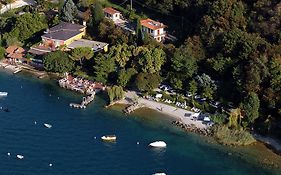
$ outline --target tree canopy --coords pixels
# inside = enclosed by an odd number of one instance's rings
[[[51,52],[46,55],[43,62],[44,63],[44,67],[47,71],[54,72],[63,73],[68,72],[72,72],[74,68],[74,63],[69,57],[67,53],[60,51],[54,51],[56,52]]]

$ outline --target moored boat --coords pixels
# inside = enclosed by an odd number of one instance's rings
[[[17,158],[19,159],[23,159],[25,157],[23,155],[19,155],[18,153]]]
[[[155,173],[152,175],[166,175],[166,173]]]
[[[52,125],[45,123],[44,122],[44,126],[47,128],[51,128],[52,126]]]
[[[151,143],[148,145],[152,147],[156,147],[163,148],[167,146],[167,144],[163,141],[156,141]]]
[[[101,139],[104,141],[116,141],[116,138],[118,138],[114,135],[104,135],[106,136],[102,136]]]
[[[7,96],[8,94],[8,92],[0,92],[0,96]]]

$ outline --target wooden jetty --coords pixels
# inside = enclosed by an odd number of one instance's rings
[[[80,104],[74,103],[70,103],[70,107],[85,109],[87,105],[93,101],[96,93],[102,90],[105,90],[105,85],[104,87],[102,83],[94,82],[93,82],[89,80],[75,77],[71,77],[73,76],[67,74],[65,78],[60,79],[58,82],[60,87],[74,91],[84,94],[88,95],[84,97],[83,97],[82,101]]]
[[[81,109],[85,109],[89,103],[90,103],[94,100],[95,94],[95,90],[91,95],[84,97],[83,98],[82,102],[80,104],[74,103],[70,103],[70,107],[72,107]]]

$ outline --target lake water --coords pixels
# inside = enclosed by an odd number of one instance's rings
[[[8,91],[8,96],[0,99],[0,106],[8,107],[10,112],[0,111],[0,175],[76,175],[148,175],[158,172],[164,172],[169,175],[187,175],[192,174],[201,175],[246,175],[281,174],[248,162],[234,155],[229,155],[225,150],[221,150],[205,142],[199,135],[184,133],[171,126],[169,119],[151,112],[142,113],[142,117],[136,115],[127,117],[115,110],[108,110],[103,107],[106,102],[104,97],[99,96],[90,104],[86,110],[79,110],[70,108],[68,103],[81,101],[81,95],[59,88],[54,81],[39,80],[28,75],[16,75],[0,72],[0,91]],[[167,144],[167,148],[162,150],[147,147],[150,142],[163,139]],[[107,134],[117,134],[117,143],[105,143],[101,141],[100,137]],[[42,125],[47,122],[53,126],[50,130]],[[16,158],[17,154],[24,155],[24,159],[20,160]],[[10,152],[10,157],[6,154]]]

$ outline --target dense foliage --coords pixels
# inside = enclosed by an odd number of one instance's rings
[[[39,36],[43,33],[42,31],[48,27],[45,17],[46,16],[41,15],[37,13],[32,13],[34,14],[28,13],[26,13],[22,15],[18,17],[17,17],[14,25],[12,25],[11,30],[7,33],[5,33],[3,37],[6,41],[6,44],[9,45],[14,44],[11,40],[17,41],[26,42],[31,39],[37,37],[41,37]]]
[[[47,71],[54,72],[63,73],[68,72],[72,72],[74,68],[74,63],[69,57],[67,53],[60,51],[56,51],[47,54],[44,59],[44,67]]]
[[[227,145],[247,145],[251,144],[255,142],[255,140],[252,135],[248,132],[244,130],[233,129],[229,129],[229,128],[224,126],[220,126],[215,128],[214,128],[215,138],[217,138],[220,143]]]
[[[4,57],[5,53],[5,49],[4,48],[0,46],[0,59],[1,61]]]
[[[110,102],[111,103],[117,100],[120,100],[124,98],[124,92],[122,87],[118,86],[114,85],[116,86],[114,86],[111,88],[107,90]]]

